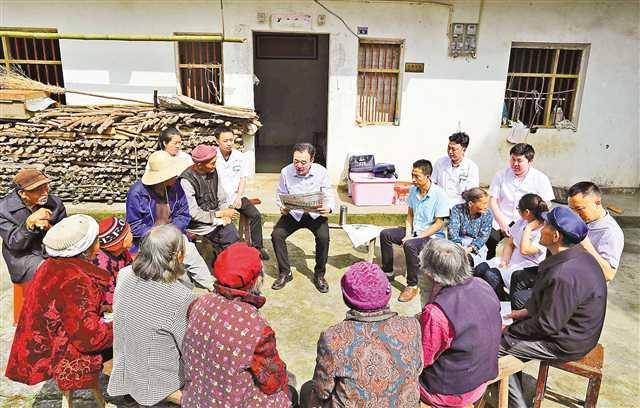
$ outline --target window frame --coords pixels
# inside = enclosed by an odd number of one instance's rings
[[[174,42],[174,49],[177,85],[176,90],[179,95],[188,96],[184,94],[182,87],[182,78],[181,69],[191,69],[195,68],[204,69],[211,68],[219,71],[220,85],[219,91],[221,96],[219,105],[224,105],[224,99],[225,95],[224,88],[224,41],[209,41],[220,43],[220,62],[217,64],[184,64],[180,63],[180,40]],[[186,36],[199,35],[222,35],[221,33],[199,32],[175,32],[172,34],[178,36],[182,35]]]
[[[507,74],[504,93],[502,99],[504,104],[504,102],[510,79],[515,77],[546,78],[550,79],[549,89],[552,90],[549,96],[546,100],[543,115],[543,124],[534,126],[543,129],[555,129],[555,125],[551,122],[552,118],[553,96],[555,88],[555,80],[559,78],[576,79],[575,93],[573,93],[571,105],[571,122],[578,127],[582,97],[590,48],[590,44],[584,43],[552,43],[530,42],[512,42],[510,47],[508,64],[509,66],[512,49],[517,48],[546,49],[555,51],[552,63],[552,69],[551,73],[513,73],[509,72],[507,66]],[[559,74],[557,73],[560,50],[581,50],[580,67],[577,74]],[[501,128],[510,128],[509,124],[501,124]]]
[[[399,126],[401,118],[402,81],[404,74],[404,61],[405,39],[393,38],[371,38],[367,37],[358,39],[358,45],[356,63],[356,68],[357,72],[356,79],[356,96],[357,100],[356,107],[356,120],[358,125],[367,126]],[[395,100],[395,109],[393,121],[388,122],[384,121],[368,121],[363,119],[358,122],[359,114],[360,96],[358,84],[361,73],[393,73],[397,75],[397,82]],[[378,68],[360,68],[359,63],[360,44],[388,45],[399,45],[398,65],[398,69]]]
[[[4,35],[0,37],[0,46],[2,50],[2,56],[0,59],[0,65],[4,66],[8,71],[12,65],[60,65],[60,75],[59,79],[56,72],[56,84],[50,84],[38,78],[32,78],[25,72],[22,73],[29,78],[47,85],[56,86],[63,88],[65,87],[64,75],[64,71],[62,67],[62,58],[59,39],[51,40],[57,42],[59,60],[29,59],[16,59],[12,57],[9,42],[9,38],[18,38]],[[0,30],[5,31],[31,32],[40,33],[58,33],[57,28],[16,27],[6,27],[2,26]],[[66,98],[64,94],[50,96],[62,104],[66,104]],[[47,79],[49,78],[47,73]]]

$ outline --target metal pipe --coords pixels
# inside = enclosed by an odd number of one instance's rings
[[[3,31],[0,31],[0,37],[28,38],[35,39],[56,39],[79,40],[97,40],[120,41],[188,41],[193,42],[197,41],[224,42],[244,43],[247,39],[238,37],[225,37],[222,35],[137,35],[115,34],[71,34],[44,32]]]

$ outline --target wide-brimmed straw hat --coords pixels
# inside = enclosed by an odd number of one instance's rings
[[[149,156],[148,162],[149,166],[142,177],[141,182],[146,185],[153,185],[158,184],[180,175],[184,170],[194,164],[190,157],[173,156],[165,151],[157,151]]]

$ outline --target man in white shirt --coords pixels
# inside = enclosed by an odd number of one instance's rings
[[[523,195],[529,193],[537,194],[548,203],[555,197],[548,177],[543,173],[532,166],[535,153],[533,146],[525,143],[519,143],[510,148],[510,166],[498,172],[492,180],[489,191],[490,195],[490,207],[494,215],[493,228],[489,239],[486,244],[488,249],[487,260],[495,257],[496,245],[505,237],[510,236],[510,225],[520,218],[517,208],[518,202]]]
[[[449,141],[447,149],[447,155],[437,160],[434,165],[433,169],[432,180],[439,186],[445,190],[448,198],[449,208],[451,208],[457,204],[464,202],[460,195],[465,191],[475,187],[479,187],[479,173],[478,166],[471,160],[465,157],[465,153],[469,143],[469,136],[463,132],[457,132],[449,136]]]
[[[235,136],[229,127],[223,126],[216,129],[215,134],[218,145],[218,158],[216,168],[221,184],[226,194],[230,207],[235,209],[241,214],[247,217],[249,221],[251,236],[251,245],[260,251],[261,260],[268,260],[269,256],[263,247],[262,221],[262,217],[259,211],[247,198],[243,196],[247,177],[249,175],[249,171],[244,154],[234,148],[234,144]]]
[[[588,235],[580,244],[594,257],[601,267],[607,282],[612,281],[617,271],[624,246],[624,233],[616,221],[607,211],[602,204],[601,192],[597,185],[588,181],[575,183],[568,191],[568,206],[581,217],[588,227]]]
[[[275,203],[280,207],[281,216],[274,227],[271,237],[278,264],[279,276],[271,287],[275,290],[281,289],[293,278],[290,268],[286,243],[286,238],[301,228],[309,229],[315,237],[315,264],[313,282],[320,293],[328,293],[329,287],[324,277],[328,258],[329,240],[328,215],[334,210],[335,200],[326,168],[314,162],[315,148],[311,143],[297,143],[293,149],[293,163],[282,169]],[[281,201],[280,194],[294,194],[315,193],[322,192],[322,206],[315,211],[304,211],[297,209],[288,209]]]

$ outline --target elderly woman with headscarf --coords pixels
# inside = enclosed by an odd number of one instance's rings
[[[121,219],[112,216],[102,219],[99,223],[99,232],[100,250],[92,263],[108,272],[110,276],[110,282],[105,292],[105,296],[103,304],[103,311],[112,312],[113,297],[118,274],[120,269],[131,264],[133,259],[129,251],[132,245],[133,237],[129,225]]]
[[[185,384],[181,403],[183,407],[192,408],[240,407],[281,408],[291,406],[290,399],[297,399],[297,394],[289,386],[285,363],[280,359],[276,346],[275,334],[259,310],[267,300],[259,292],[263,282],[262,264],[258,250],[240,241],[229,246],[219,255],[215,263],[214,274],[216,280],[213,293],[203,295],[192,304],[184,342]]]
[[[313,380],[303,384],[301,391],[301,407],[308,407],[419,407],[418,377],[422,369],[422,355],[419,322],[413,317],[402,317],[389,309],[388,304],[391,294],[390,284],[385,274],[378,265],[365,262],[358,262],[350,267],[340,280],[344,303],[349,307],[346,319],[322,332],[318,341],[316,365]]]
[[[420,254],[421,270],[435,282],[436,293],[431,302],[424,307],[420,318],[422,330],[422,343],[424,355],[424,368],[420,377],[420,388],[421,400],[433,407],[465,407],[480,399],[486,388],[486,382],[498,375],[498,353],[501,335],[501,327],[500,304],[494,291],[484,280],[473,276],[465,250],[459,245],[443,239],[435,239],[428,242]]]
[[[183,339],[187,323],[187,310],[196,297],[179,278],[185,273],[182,263],[185,252],[185,237],[173,224],[153,227],[142,241],[138,254],[132,264],[120,270],[115,290],[113,306],[114,332],[113,367],[108,386],[108,393],[112,396],[130,395],[138,404],[153,405],[168,397],[179,402],[181,389],[184,383],[182,353]]]
[[[65,218],[49,229],[43,240],[45,250],[49,257],[39,266],[26,294],[24,306],[17,327],[5,374],[10,379],[31,385],[53,378],[61,390],[66,391],[96,387],[103,360],[102,351],[106,354],[112,345],[112,325],[103,321],[100,316],[101,287],[108,283],[109,274],[91,263],[99,248],[97,221],[86,215],[79,214]]]

